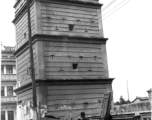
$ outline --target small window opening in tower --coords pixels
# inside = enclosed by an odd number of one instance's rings
[[[66,56],[69,58],[70,61],[71,55]]]
[[[74,63],[72,64],[73,68],[73,69],[77,69],[78,67],[78,63]]]
[[[88,71],[92,71],[90,67]]]
[[[80,24],[80,20],[76,20],[78,24]]]
[[[86,27],[85,32],[88,32],[87,28]]]
[[[94,56],[95,60],[97,59],[97,56]]]
[[[28,68],[27,71],[27,75],[30,75],[31,73],[30,68]]]
[[[62,19],[63,24],[64,22],[64,21],[67,19],[63,18]]]
[[[59,30],[57,26],[56,26],[55,30]]]
[[[92,19],[91,24],[92,25],[96,24],[95,23]]]
[[[60,72],[64,71],[62,68],[62,66],[60,70],[59,69]]]
[[[83,56],[79,56],[79,57],[82,61]]]
[[[49,17],[46,17],[48,21],[52,18]]]
[[[56,55],[51,55],[52,59],[54,59],[52,58]]]
[[[73,31],[74,29],[74,24],[69,24],[69,31]]]
[[[26,38],[26,33],[24,33],[24,38]]]

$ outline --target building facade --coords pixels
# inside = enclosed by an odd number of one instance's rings
[[[136,99],[132,101],[132,102],[128,104],[118,105],[113,106],[113,108],[111,110],[111,114],[113,115],[113,119],[117,120],[118,119],[133,119],[133,117],[137,116],[135,115],[141,116],[140,119],[143,120],[151,120],[152,116],[152,102],[151,100],[152,88],[147,91],[148,93],[148,97],[136,97]]]
[[[4,47],[4,49],[2,49],[1,54],[1,120],[16,120],[16,115],[17,99],[16,95],[13,90],[16,88],[16,66],[15,57],[13,56],[13,52],[15,51],[14,47]]]
[[[101,115],[101,108],[104,94],[112,92],[112,85],[113,78],[109,78],[106,47],[106,42],[108,39],[103,37],[103,32],[101,10],[102,4],[100,4],[98,0],[37,0],[30,0],[30,14],[32,37],[32,42],[35,74],[36,90],[38,119],[47,119],[50,117],[59,118],[63,120],[72,120],[78,119],[81,111],[85,112],[87,116],[92,116]],[[15,91],[18,98],[18,108],[20,112],[19,119],[33,119],[32,106],[33,106],[32,81],[30,71],[30,56],[28,44],[28,33],[27,10],[27,0],[19,0],[14,4],[15,12],[15,18],[13,22],[16,28],[16,50],[14,54],[16,58],[17,66],[17,75],[18,87]]]

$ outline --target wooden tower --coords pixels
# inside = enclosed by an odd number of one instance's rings
[[[30,0],[30,11],[31,21],[32,37],[33,49],[34,63],[36,83],[36,88],[39,113],[39,119],[47,119],[42,114],[43,107],[47,107],[46,116],[54,116],[63,120],[76,119],[79,117],[80,112],[85,112],[87,116],[101,115],[101,107],[104,94],[113,90],[111,84],[113,79],[109,78],[108,69],[107,59],[106,44],[107,38],[104,38],[103,33],[102,21],[101,12],[101,5],[98,0]],[[15,90],[17,94],[18,98],[18,102],[22,111],[22,118],[30,119],[30,112],[21,108],[29,108],[32,103],[32,84],[29,67],[30,67],[30,59],[28,43],[28,34],[27,11],[26,7],[27,5],[26,0],[18,0],[14,6],[16,10],[15,14],[15,18],[13,22],[16,28],[16,52],[14,53],[16,57],[17,67],[17,72],[18,88]]]

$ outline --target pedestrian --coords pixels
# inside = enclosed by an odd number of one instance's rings
[[[80,114],[81,120],[90,120],[86,117],[85,116],[85,112],[81,112]]]

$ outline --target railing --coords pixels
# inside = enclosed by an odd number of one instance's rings
[[[12,103],[16,103],[17,101],[17,97],[15,96],[10,97],[9,95],[9,97],[5,96],[6,97],[1,96],[1,103],[7,103],[11,102]]]
[[[140,112],[131,113],[127,113],[123,114],[125,113],[114,115],[112,115],[112,120],[151,120],[151,115],[152,115],[151,111],[142,111],[144,112],[138,111]]]
[[[17,77],[16,78],[16,73],[15,75],[13,74],[1,74],[1,80],[4,81],[16,81]]]

